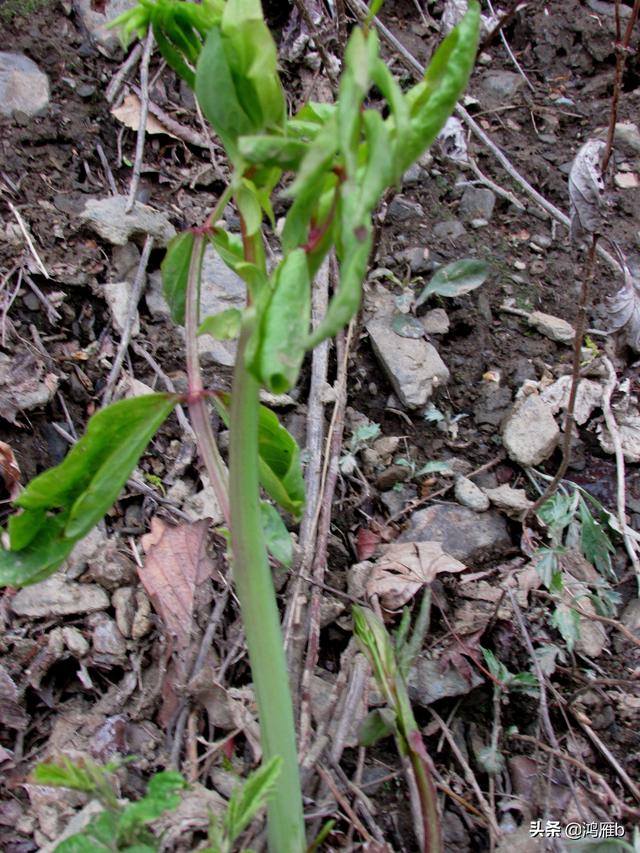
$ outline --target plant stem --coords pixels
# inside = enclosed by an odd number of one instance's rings
[[[243,364],[245,350],[252,328],[247,322],[240,335],[233,378],[230,424],[230,502],[233,572],[236,590],[240,602],[258,709],[264,760],[279,755],[284,763],[269,805],[267,826],[270,853],[301,853],[306,849],[294,719],[278,609],[262,529],[259,498],[258,453],[259,385]]]
[[[197,438],[199,450],[217,500],[227,524],[230,520],[227,474],[224,463],[220,455],[212,428],[206,400],[203,394],[203,386],[199,361],[197,332],[199,316],[199,284],[204,248],[204,238],[200,235],[196,235],[192,252],[187,285],[185,316],[186,360],[189,390],[188,404],[192,425]]]

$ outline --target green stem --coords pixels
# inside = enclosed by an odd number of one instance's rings
[[[278,609],[263,534],[259,502],[258,445],[259,385],[244,366],[244,353],[252,328],[246,322],[239,340],[232,387],[230,426],[230,501],[233,572],[236,590],[240,602],[258,710],[264,761],[278,755],[283,759],[282,770],[268,808],[267,829],[270,853],[301,853],[306,849],[294,719]]]

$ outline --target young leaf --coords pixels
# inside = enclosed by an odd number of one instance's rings
[[[296,519],[300,517],[305,501],[305,491],[300,460],[300,450],[295,440],[285,428],[281,426],[276,415],[270,409],[260,405],[259,410],[258,438],[259,470],[260,483],[267,493],[286,511],[291,513]],[[226,425],[229,425],[230,395],[226,393],[219,393],[213,398],[216,407]]]
[[[478,260],[465,259],[454,262],[436,272],[429,283],[422,291],[415,303],[416,307],[422,305],[430,296],[435,294],[447,297],[456,297],[468,293],[481,285],[489,275],[490,269],[486,263]]]
[[[12,550],[0,552],[0,585],[24,585],[41,580],[51,574],[70,552],[74,544],[98,522],[112,505],[153,435],[175,406],[178,399],[174,394],[153,394],[121,401],[103,409],[90,419],[85,436],[72,448],[63,462],[35,478],[14,504],[24,510],[16,522],[10,523],[9,530],[17,536],[11,543]],[[29,521],[33,522],[37,537],[27,543]]]
[[[96,789],[96,782],[93,776],[82,766],[74,763],[66,756],[61,756],[61,764],[41,763],[34,768],[33,777],[36,784],[54,787],[63,787],[90,793]]]
[[[360,746],[369,747],[374,745],[379,741],[393,733],[395,720],[393,713],[386,709],[372,709],[365,718],[358,731],[358,742]]]
[[[256,333],[259,337],[256,359],[250,367],[258,379],[273,393],[284,393],[295,384],[305,354],[305,342],[309,327],[311,295],[306,253],[303,249],[296,249],[287,255],[276,271],[274,289],[269,303],[264,312]]]
[[[239,334],[242,322],[242,313],[239,309],[231,308],[223,311],[215,315],[208,316],[201,324],[197,331],[198,336],[207,334],[218,340],[228,340],[236,338]]]
[[[266,547],[273,558],[287,569],[291,566],[293,559],[293,546],[291,537],[277,509],[267,501],[261,501],[260,505],[262,520],[262,524]]]
[[[230,842],[233,843],[238,837],[249,825],[257,813],[264,807],[281,771],[282,759],[275,755],[272,759],[250,774],[242,786],[232,793],[224,820]]]
[[[55,853],[101,853],[101,851],[111,851],[113,848],[101,843],[88,831],[73,835],[66,839],[56,846]]]
[[[186,231],[176,236],[170,243],[161,266],[164,294],[170,309],[172,320],[179,325],[184,325],[187,282],[191,258],[195,242],[195,234],[191,231]]]
[[[303,142],[289,137],[260,135],[261,136],[242,136],[238,142],[239,153],[248,163],[263,166],[270,166],[285,170],[297,170],[303,158],[306,154],[308,146]]]
[[[572,652],[578,639],[580,634],[579,627],[580,617],[577,611],[565,604],[559,604],[554,611],[551,617],[551,624],[556,627],[565,641],[568,651]]]
[[[601,523],[594,518],[584,500],[580,497],[579,509],[581,524],[581,548],[586,559],[594,565],[601,574],[608,575],[615,578],[611,562],[611,554],[615,553],[615,549]]]
[[[175,809],[180,803],[179,791],[189,787],[183,777],[177,771],[163,771],[154,775],[149,782],[146,794],[141,800],[128,804],[124,809],[118,822],[118,830],[125,835],[155,820],[168,811]]]

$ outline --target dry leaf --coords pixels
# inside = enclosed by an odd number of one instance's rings
[[[466,134],[461,121],[454,117],[450,117],[445,124],[437,138],[444,156],[456,163],[468,163],[469,159],[467,145]]]
[[[213,562],[206,552],[206,540],[209,523],[205,520],[171,527],[157,517],[151,520],[151,532],[141,538],[146,555],[143,566],[138,568],[140,579],[156,611],[162,619],[168,634],[173,637],[178,649],[186,649],[190,644],[195,596],[197,589],[217,572]]]
[[[2,475],[9,498],[13,501],[18,497],[21,491],[20,481],[21,473],[12,449],[8,444],[0,441],[0,474]]]
[[[28,352],[18,352],[12,357],[0,352],[0,416],[11,423],[15,423],[18,412],[32,409],[36,407],[46,405],[56,392],[58,385],[58,377],[51,373],[45,373],[44,363]]]
[[[571,221],[570,230],[571,238],[578,241],[587,234],[599,233],[603,221],[602,208],[605,187],[601,171],[601,164],[605,146],[603,141],[596,139],[589,139],[578,151],[573,162],[569,177],[570,217]]]
[[[582,378],[579,383],[574,406],[574,420],[579,425],[586,423],[595,408],[602,405],[603,388],[600,383],[590,379]],[[543,401],[551,408],[553,414],[557,414],[560,409],[566,410],[570,395],[573,377],[566,375],[561,377],[555,382],[544,389],[540,396]]]
[[[382,557],[376,562],[367,585],[367,594],[369,598],[375,595],[379,597],[382,607],[389,611],[400,610],[424,586],[431,584],[435,577],[444,572],[460,572],[467,568],[464,564],[443,551],[439,541],[410,543],[394,543],[384,548]]]
[[[381,538],[380,533],[367,528],[360,527],[356,536],[356,544],[358,560],[362,561],[366,560],[374,554],[380,542]]]
[[[609,325],[610,331],[622,331],[626,343],[637,352],[640,352],[640,282],[637,277],[633,275],[623,254],[617,250],[618,259],[622,266],[624,281],[622,288],[609,298],[605,302],[609,316]]]
[[[111,112],[114,117],[123,124],[135,131],[138,131],[140,124],[140,100],[136,94],[132,93],[124,98],[122,104],[118,107],[113,108]],[[172,133],[152,114],[148,114],[146,122],[146,133],[151,135],[156,134],[164,134],[175,139],[179,138]]]
[[[525,489],[515,489],[507,484],[503,484],[495,488],[482,490],[494,506],[501,510],[510,517],[518,519],[522,517],[522,513],[529,509],[534,503],[527,498]]]
[[[616,417],[621,446],[625,460],[632,463],[640,462],[640,413],[631,410]],[[608,453],[615,453],[615,447],[609,431],[603,423],[598,428],[597,433],[600,444],[603,450]]]

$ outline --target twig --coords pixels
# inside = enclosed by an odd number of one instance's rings
[[[467,782],[473,790],[480,807],[486,820],[491,833],[494,839],[500,838],[501,833],[495,815],[480,788],[476,778],[470,766],[456,742],[451,732],[446,724],[433,708],[428,708],[440,728],[452,751],[461,766]]]
[[[135,157],[128,200],[125,213],[130,212],[134,206],[138,189],[143,161],[147,119],[149,108],[149,65],[154,43],[153,30],[149,28],[145,41],[140,70],[140,103],[139,124],[137,136]]]
[[[640,649],[640,639],[628,628],[622,623],[614,619],[583,610],[578,601],[575,598],[572,602],[571,607],[582,616],[587,619],[611,626],[620,632],[630,642]],[[541,590],[532,590],[533,595],[552,601],[555,600],[553,596],[545,591]]]
[[[329,788],[336,802],[344,812],[349,819],[366,842],[373,842],[375,840],[365,827],[358,817],[346,798],[342,795],[328,770],[320,764],[317,769]]]
[[[163,383],[168,392],[176,393],[175,385],[169,377],[161,368],[157,361],[141,346],[134,342],[132,347],[135,353],[144,359]],[[190,438],[195,440],[195,435],[182,406],[178,404],[175,408],[175,412],[179,423],[184,433]]]
[[[124,80],[134,66],[138,61],[142,53],[142,45],[137,43],[126,60],[115,75],[112,78],[105,91],[105,97],[108,103],[113,103],[119,91],[123,84]]]
[[[26,243],[34,258],[38,267],[46,279],[51,278],[36,249],[27,227],[20,213],[11,201],[6,201],[16,219],[25,239]]]
[[[571,443],[574,425],[574,413],[578,387],[581,379],[580,370],[582,348],[586,325],[586,319],[591,287],[595,273],[595,254],[598,238],[593,234],[583,272],[580,296],[575,324],[575,335],[573,345],[573,354],[570,392],[565,414],[563,443],[562,448],[562,461],[553,478],[542,495],[525,512],[523,516],[523,524],[528,516],[535,515],[537,511],[555,492],[568,468],[571,456]]]
[[[210,140],[192,129],[181,124],[152,101],[148,100],[148,110],[150,114],[154,116],[176,137],[187,143],[203,149],[208,149],[210,145]],[[132,85],[131,87],[135,94],[141,99],[142,95],[142,91],[137,85]]]
[[[53,325],[61,320],[61,316],[49,299],[40,289],[26,272],[24,272],[24,280],[35,295],[45,308],[49,322]]]
[[[582,716],[573,709],[574,718],[592,742],[606,759],[618,775],[620,779],[638,802],[640,802],[640,789],[631,778],[608,748],[593,730],[581,717]]]
[[[634,544],[627,531],[628,527],[626,519],[625,461],[619,429],[611,408],[611,397],[617,383],[617,377],[613,365],[608,357],[602,356],[601,360],[607,371],[608,377],[603,390],[603,398],[602,407],[606,425],[613,443],[616,461],[617,485],[617,509],[618,519],[625,547],[636,575],[640,589],[640,564]]]
[[[492,190],[495,194],[504,198],[521,211],[525,211],[526,207],[513,193],[501,187],[496,183],[485,175],[480,169],[476,161],[473,157],[469,156],[468,161],[470,167],[480,182]]]
[[[526,75],[515,56],[507,40],[502,27],[500,27],[499,33],[504,47],[515,68],[531,91],[535,93],[535,88]],[[491,13],[495,18],[496,16],[495,11],[493,6],[491,0],[487,0],[488,6]]]
[[[108,404],[112,398],[114,389],[130,342],[136,311],[142,292],[146,276],[146,271],[154,240],[149,234],[145,242],[136,274],[129,297],[127,316],[117,353],[106,383],[102,401],[103,406]]]
[[[118,191],[113,174],[103,149],[101,144],[98,140],[96,143],[96,150],[111,191],[113,195],[118,195]]]

